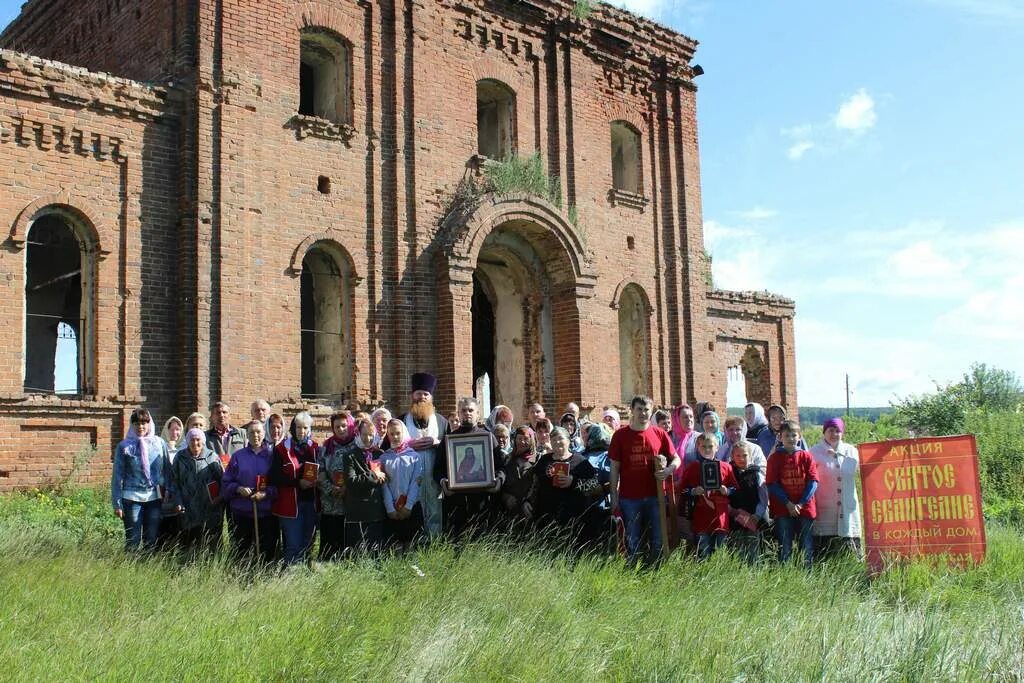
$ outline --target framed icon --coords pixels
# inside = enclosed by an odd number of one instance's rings
[[[454,491],[488,488],[492,486],[495,478],[491,445],[491,434],[484,432],[479,433],[451,434],[446,437],[446,453],[448,468],[448,488]]]

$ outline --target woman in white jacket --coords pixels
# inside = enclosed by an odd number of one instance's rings
[[[823,423],[823,439],[810,449],[817,466],[819,481],[816,493],[817,515],[814,525],[815,558],[826,559],[849,551],[859,558],[861,554],[861,528],[860,509],[855,481],[859,474],[859,456],[856,447],[842,441],[845,426],[842,418],[830,418]]]

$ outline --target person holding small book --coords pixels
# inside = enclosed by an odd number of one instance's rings
[[[345,538],[347,546],[372,551],[379,549],[383,540],[385,514],[383,492],[386,476],[379,461],[380,449],[374,444],[375,428],[370,420],[359,420],[356,426],[357,432],[353,441],[345,449],[342,456],[344,475],[344,488],[343,501],[345,513]]]
[[[809,569],[813,566],[814,550],[812,528],[816,513],[815,493],[818,485],[818,473],[814,457],[810,452],[800,449],[799,445],[802,441],[800,426],[795,422],[787,420],[781,423],[779,432],[780,444],[768,459],[766,481],[770,498],[770,513],[774,521],[779,543],[779,562],[786,562],[791,555],[794,539],[804,552],[804,564]]]
[[[223,493],[228,502],[233,524],[229,525],[229,532],[236,557],[241,558],[252,556],[267,564],[273,562],[276,556],[280,531],[277,517],[272,514],[272,501],[276,494],[276,489],[269,485],[269,475],[272,465],[273,453],[264,436],[264,421],[254,419],[246,427],[247,445],[232,455],[222,480]]]
[[[387,479],[382,491],[386,515],[385,526],[385,537],[390,544],[399,544],[406,550],[423,530],[423,513],[419,498],[424,471],[423,459],[419,453],[409,446],[410,438],[404,422],[393,418],[387,425],[386,433],[390,448],[379,458]]]
[[[707,559],[727,540],[730,528],[729,513],[729,496],[733,494],[737,485],[732,465],[716,459],[716,452],[719,446],[717,438],[712,433],[702,433],[697,439],[698,460],[689,464],[683,474],[682,481],[683,494],[693,499],[691,527],[696,539],[698,559]]]
[[[162,494],[169,462],[166,443],[153,434],[153,420],[148,410],[140,408],[131,412],[129,434],[116,446],[112,464],[111,495],[114,512],[124,523],[126,550],[136,550],[142,543],[145,550],[153,550],[156,545],[161,522]]]
[[[171,475],[168,487],[170,498],[181,514],[180,544],[184,550],[193,552],[206,551],[215,551],[220,544],[224,512],[223,498],[221,494],[222,479],[224,471],[220,458],[207,444],[206,434],[198,428],[192,428],[186,434],[185,440],[186,448],[177,454],[170,469]]]
[[[355,424],[347,410],[331,416],[332,436],[325,441],[318,454],[319,467],[318,478],[321,506],[319,560],[324,561],[334,560],[341,556],[348,546],[345,539],[345,512],[344,508],[345,476],[343,454],[350,446],[355,434]]]
[[[290,437],[278,444],[273,453],[273,459],[269,475],[269,485],[276,488],[277,495],[272,504],[272,511],[278,517],[284,541],[284,563],[287,567],[308,560],[317,526],[319,502],[316,487],[318,472],[318,464],[316,460],[317,445],[312,436],[312,416],[303,410],[293,418],[289,429]]]
[[[513,437],[513,449],[508,461],[502,472],[502,483],[499,499],[500,516],[511,526],[525,526],[522,520],[529,520],[533,517],[532,496],[535,480],[532,470],[536,464],[538,456],[534,430],[528,426],[522,425],[515,430]]]
[[[533,471],[536,483],[533,490],[533,507],[539,532],[554,543],[565,544],[578,551],[595,542],[586,533],[585,514],[601,488],[596,471],[587,458],[571,451],[571,438],[567,430],[557,426],[551,433],[551,452],[540,457]]]
[[[730,543],[741,557],[752,564],[759,560],[763,540],[761,526],[767,521],[768,495],[765,479],[766,460],[758,447],[747,440],[742,440],[733,445],[730,460],[737,483],[737,487],[729,499],[731,523]]]

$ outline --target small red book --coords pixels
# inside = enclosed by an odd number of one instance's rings
[[[395,508],[404,508],[407,503],[407,495],[403,494],[395,501]]]
[[[370,468],[373,472],[378,473],[382,471],[382,464],[380,460],[376,460],[370,459],[368,465],[369,463]]]
[[[569,463],[567,462],[552,462],[552,477],[559,476],[568,476],[570,472]]]
[[[255,488],[257,492],[265,492],[267,485],[267,477],[264,475],[256,475],[256,481]]]
[[[308,461],[303,464],[302,473],[302,478],[312,483],[316,482],[319,466],[319,464],[314,461]]]
[[[209,496],[211,502],[220,496],[220,481],[212,481],[207,484],[207,488]]]
[[[332,481],[335,486],[340,487],[344,486],[345,482],[345,475],[343,471],[338,470],[333,473],[332,477]]]

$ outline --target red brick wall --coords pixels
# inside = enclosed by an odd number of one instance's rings
[[[300,405],[299,271],[307,249],[321,240],[337,243],[353,271],[354,338],[347,342],[355,370],[355,401],[404,406],[409,373],[423,369],[439,374],[438,404],[447,414],[458,395],[471,393],[471,275],[487,236],[513,221],[537,261],[552,304],[555,382],[546,388],[538,372],[528,386],[556,413],[569,399],[594,407],[619,401],[618,298],[623,288],[635,283],[650,304],[650,389],[657,403],[724,397],[724,373],[735,355],[731,339],[752,340],[764,350],[772,392],[795,404],[790,301],[707,292],[701,217],[695,90],[687,64],[695,42],[605,5],[582,24],[569,20],[570,0],[378,0],[374,2],[231,0],[78,3],[34,0],[2,40],[94,68],[151,80],[174,71],[178,84],[163,91],[55,66],[34,67],[22,57],[0,55],[0,78],[20,85],[1,97],[11,134],[0,144],[0,220],[14,226],[25,209],[59,186],[93,221],[104,249],[96,301],[98,393],[81,409],[92,423],[113,425],[93,438],[105,454],[123,429],[123,410],[143,397],[161,418],[228,400],[240,423],[252,398],[264,397],[292,412]],[[457,183],[476,172],[476,81],[497,78],[516,91],[517,150],[523,157],[539,150],[549,173],[560,176],[561,208],[533,197],[489,197],[463,216],[449,215]],[[344,128],[298,119],[299,32],[304,26],[331,29],[352,45],[352,120]],[[624,119],[642,134],[643,197],[612,194],[610,122]],[[11,328],[0,349],[0,412],[21,429],[21,333]],[[17,117],[97,135],[99,150],[62,151],[11,127]],[[19,320],[23,305],[23,254],[14,243],[0,257],[8,292],[3,311]],[[85,47],[69,32],[108,4],[112,9]],[[527,357],[539,365],[545,349],[526,338]],[[63,419],[64,406],[44,403],[54,420]],[[331,194],[318,192],[318,177],[330,177]],[[67,424],[69,443],[82,436],[78,425]],[[55,83],[75,97],[47,94]],[[62,11],[73,16],[68,23],[51,20]],[[118,140],[116,155],[101,152]]]

